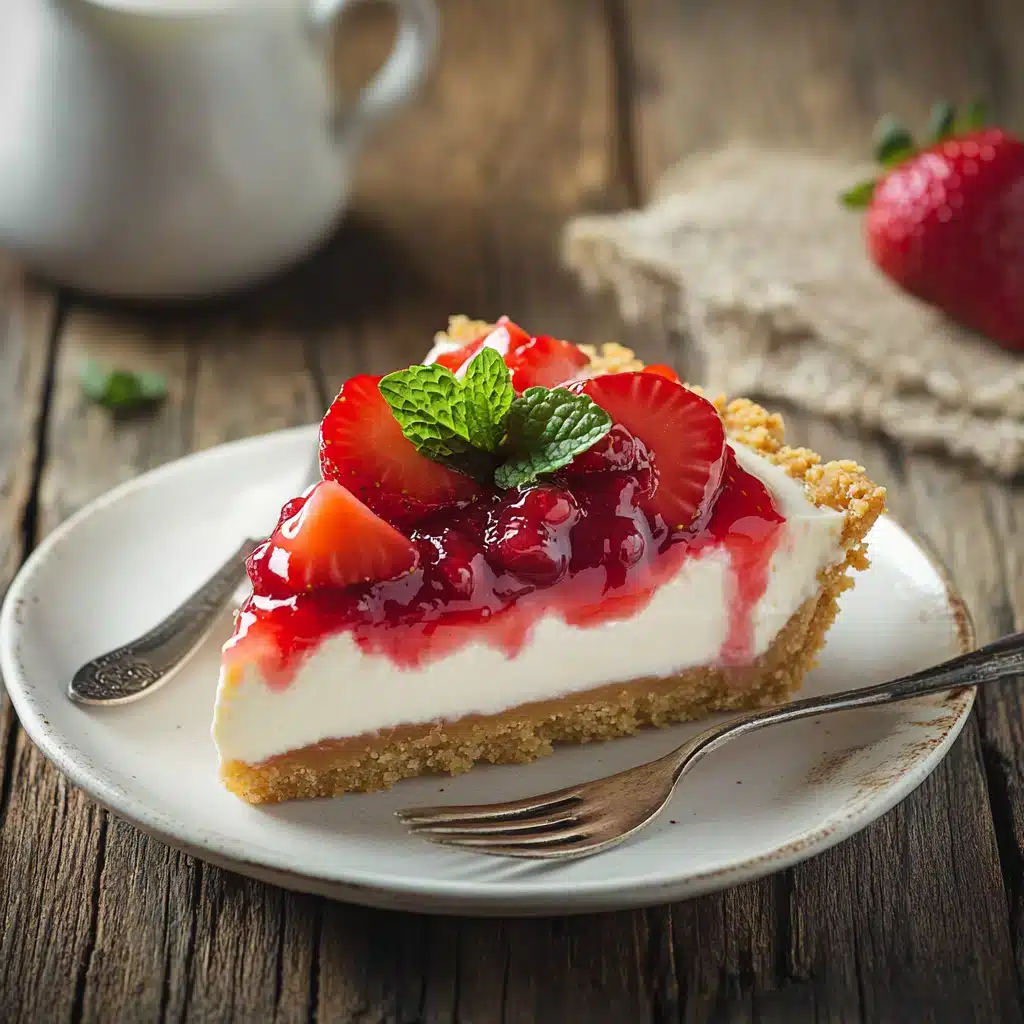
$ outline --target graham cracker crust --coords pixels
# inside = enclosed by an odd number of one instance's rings
[[[607,685],[559,699],[522,705],[497,715],[473,715],[450,721],[402,726],[372,734],[324,741],[253,764],[235,760],[221,763],[221,777],[227,788],[253,804],[386,788],[401,780],[426,773],[465,773],[477,762],[523,763],[551,753],[555,742],[586,742],[630,735],[645,725],[658,726],[698,718],[716,711],[739,710],[777,704],[790,698],[814,664],[837,613],[840,594],[854,584],[849,572],[867,567],[864,537],[884,509],[886,491],[869,480],[860,466],[848,461],[825,463],[812,451],[785,446],[782,418],[745,399],[711,398],[721,414],[729,437],[750,447],[803,483],[809,501],[844,512],[845,561],[822,572],[819,592],[797,610],[768,650],[751,665],[738,668],[700,667],[666,678],[640,678]],[[581,345],[598,372],[620,372],[643,368],[632,351],[616,344],[597,349]],[[445,338],[462,343],[478,336],[487,324],[454,317]]]

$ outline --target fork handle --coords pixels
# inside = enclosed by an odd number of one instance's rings
[[[894,703],[937,692],[985,684],[1024,672],[1024,633],[1015,633],[930,668],[875,686],[795,701],[778,707],[750,712],[707,729],[661,760],[675,762],[674,775],[676,780],[699,758],[734,738],[769,725],[802,719],[836,711]]]
[[[208,635],[246,575],[246,559],[260,541],[247,538],[202,585],[162,621],[141,636],[84,664],[73,676],[68,690],[71,700],[81,704],[106,706],[128,703],[146,695],[166,681],[183,666]]]

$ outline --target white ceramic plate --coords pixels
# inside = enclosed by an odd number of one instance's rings
[[[246,516],[256,507],[273,516],[281,499],[297,487],[313,445],[314,430],[302,428],[231,444],[181,460],[115,490],[76,515],[43,542],[12,585],[0,619],[0,667],[24,728],[49,759],[100,803],[162,840],[209,861],[285,886],[381,907],[469,914],[535,914],[592,911],[677,900],[769,873],[821,851],[866,825],[918,786],[950,747],[969,713],[973,692],[836,715],[774,728],[731,744],[688,775],[666,814],[634,840],[599,856],[563,865],[508,861],[439,848],[405,835],[391,813],[402,805],[500,801],[547,790],[623,768],[661,754],[691,735],[698,726],[681,726],[609,743],[567,749],[529,766],[483,767],[457,778],[434,777],[403,782],[391,792],[254,808],[221,789],[209,729],[221,641],[227,637],[228,622],[185,670],[163,689],[137,704],[105,709],[74,706],[65,695],[68,679],[81,662],[138,634],[192,590],[252,526]],[[971,642],[969,622],[932,560],[892,520],[882,520],[871,534],[872,565],[848,596],[820,663],[804,690],[814,694],[875,683],[949,657]]]

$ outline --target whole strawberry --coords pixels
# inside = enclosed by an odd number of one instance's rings
[[[900,287],[1009,349],[1024,349],[1024,143],[1000,129],[980,127],[977,112],[957,124],[952,108],[943,103],[933,112],[932,145],[918,150],[906,130],[891,120],[883,121],[875,153],[889,169],[877,183],[864,183],[843,196],[848,205],[867,205],[865,236],[872,260]]]

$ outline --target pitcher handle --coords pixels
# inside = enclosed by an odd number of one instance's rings
[[[401,107],[415,93],[429,69],[437,47],[439,31],[439,13],[433,0],[388,0],[395,8],[398,15],[397,34],[393,48],[384,63],[361,92],[352,110],[346,117],[350,128],[352,120],[365,128]],[[326,27],[337,20],[346,9],[363,0],[319,0],[314,17],[319,26]]]

